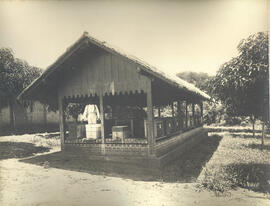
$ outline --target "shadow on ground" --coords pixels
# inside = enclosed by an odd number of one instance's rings
[[[21,142],[0,142],[0,160],[12,158],[22,158],[31,156],[37,153],[47,152],[51,149],[49,148],[38,146],[40,147],[38,147],[33,144],[29,143]]]
[[[209,160],[212,156],[213,154],[216,150],[222,137],[218,135],[214,135],[210,136],[198,145],[192,148],[186,153],[184,153],[181,157],[171,164],[166,167],[162,170],[162,179],[167,182],[195,182],[200,173],[203,167]]]
[[[62,169],[82,172],[86,172],[92,174],[112,176],[133,179],[133,180],[152,181],[179,182],[192,182],[196,180],[202,169],[202,168],[211,157],[214,152],[217,148],[222,136],[214,135],[210,136],[198,145],[190,149],[187,153],[183,154],[180,158],[168,165],[164,168],[160,170],[155,170],[137,167],[130,165],[122,163],[103,162],[96,160],[90,160],[86,158],[70,156],[66,155],[62,152],[58,152],[44,155],[40,155],[35,157],[21,160],[21,161],[42,166],[46,166]]]

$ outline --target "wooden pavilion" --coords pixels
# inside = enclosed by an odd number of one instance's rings
[[[58,105],[60,120],[61,149],[69,154],[80,155],[111,161],[122,161],[132,163],[140,163],[147,166],[162,166],[182,153],[194,144],[199,142],[207,135],[207,131],[202,127],[203,101],[211,99],[208,95],[192,85],[175,76],[171,76],[164,73],[146,63],[115,48],[90,36],[86,32],[54,62],[43,74],[30,85],[19,95],[20,99],[38,100]],[[68,127],[65,109],[69,103],[97,104],[100,110],[101,130],[101,138],[91,141],[84,140],[76,137]],[[112,127],[118,125],[124,125],[129,129],[129,134],[125,139],[117,140],[112,140]],[[125,107],[129,109],[140,108],[141,114],[137,111],[123,117],[115,116],[113,111],[117,108]]]

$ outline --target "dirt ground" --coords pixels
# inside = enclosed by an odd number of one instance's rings
[[[20,156],[0,158],[0,205],[24,205],[26,206],[57,205],[139,205],[167,206],[168,205],[252,205],[270,205],[269,195],[265,195],[261,193],[256,193],[251,191],[240,189],[232,191],[230,195],[218,197],[213,193],[205,190],[201,191],[196,186],[196,177],[198,172],[178,182],[148,181],[135,180],[131,178],[116,177],[116,175],[107,175],[106,171],[99,175],[81,170],[70,169],[67,165],[73,162],[67,161],[65,167],[54,168],[53,163],[60,160],[54,158],[54,162],[46,161],[46,156],[59,153],[59,139],[55,138],[45,138],[49,135],[40,134],[30,135],[24,135],[0,137],[0,143],[29,143],[26,148],[33,147],[29,155],[19,151]],[[208,161],[211,156],[211,152],[207,154],[207,158],[203,158],[198,155],[189,159],[187,154],[184,162],[181,160],[176,164],[191,162],[188,169],[193,170],[198,167],[202,169],[203,165],[197,162],[201,162]],[[164,174],[168,175],[179,169],[172,166],[165,170]],[[189,173],[184,170],[180,170],[185,175]],[[51,147],[49,153],[45,148]],[[39,160],[34,162],[30,160]],[[203,150],[207,150],[206,146]],[[32,162],[29,165],[28,161]]]

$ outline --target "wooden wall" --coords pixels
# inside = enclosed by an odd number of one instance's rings
[[[8,105],[7,107],[1,108],[0,111],[0,128],[8,128],[10,123],[10,108]],[[0,132],[1,134],[1,130]]]
[[[136,64],[129,61],[120,56],[114,55],[97,48],[85,53],[81,55],[81,57],[76,59],[72,64],[65,66],[72,68],[67,68],[60,86],[59,91],[61,98],[65,97],[90,96],[99,95],[102,91],[102,94],[113,94],[111,95],[119,94],[141,92],[146,90],[147,85],[147,81],[151,81],[147,77],[140,75]]]
[[[6,134],[12,132],[17,132],[21,133],[24,132],[47,131],[58,131],[59,123],[58,124],[59,117],[58,112],[48,111],[42,104],[38,102],[34,102],[32,106],[25,107],[22,105],[17,103],[14,105],[13,116],[12,118],[11,116],[10,107],[8,106],[4,108],[0,109],[0,134]],[[10,131],[12,130],[12,126],[10,123],[11,118],[15,119],[14,120],[14,131]]]

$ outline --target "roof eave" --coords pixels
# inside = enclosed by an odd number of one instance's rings
[[[37,78],[20,93],[17,97],[18,100],[24,98],[24,96],[27,96],[27,93],[31,93],[31,90],[35,89],[38,86],[53,72],[54,72],[56,68],[64,62],[66,58],[67,58],[71,55],[78,49],[79,49],[82,44],[86,38],[85,32],[74,44],[67,48],[67,49],[62,55],[58,57],[54,63],[47,67],[47,69]]]

